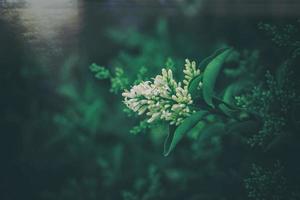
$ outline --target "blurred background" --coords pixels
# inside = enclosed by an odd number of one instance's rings
[[[96,80],[89,68],[89,64],[96,63],[112,70],[116,67],[122,67],[128,75],[134,75],[143,67],[147,69],[147,77],[159,73],[169,57],[173,59],[180,72],[185,58],[193,59],[199,62],[223,45],[229,45],[242,52],[247,51],[245,58],[260,54],[258,71],[264,69],[271,70],[288,56],[290,52],[283,47],[277,47],[258,26],[259,23],[272,23],[278,25],[297,22],[300,5],[299,1],[267,0],[252,1],[232,0],[52,0],[0,0],[0,36],[1,128],[0,199],[5,200],[17,199],[74,200],[127,200],[178,199],[182,200],[269,199],[262,197],[249,197],[249,190],[245,187],[244,180],[250,173],[256,151],[234,138],[220,136],[212,130],[210,136],[196,142],[184,141],[175,153],[167,158],[162,155],[163,140],[166,134],[164,127],[158,126],[145,134],[133,135],[130,130],[138,121],[128,117],[123,111],[122,98],[120,94],[115,94],[108,80]],[[274,155],[264,155],[261,160],[267,158]],[[297,178],[291,183],[299,183]],[[293,169],[297,169],[297,163]]]

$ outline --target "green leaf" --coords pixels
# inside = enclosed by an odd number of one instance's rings
[[[225,114],[229,116],[234,115],[238,112],[241,110],[236,106],[235,107],[235,102],[234,97],[240,94],[243,90],[243,89],[251,86],[251,82],[248,80],[238,80],[228,86],[224,89],[223,99],[221,100],[225,103],[219,105],[219,107]]]
[[[205,120],[200,120],[194,127],[194,128],[190,130],[187,134],[188,137],[192,139],[198,139],[199,137],[199,135],[201,135],[203,130],[204,130],[207,124],[207,121]]]
[[[96,63],[92,63],[89,67],[91,71],[92,72],[94,73],[96,78],[99,79],[106,79],[110,77],[111,76],[109,70],[102,66],[97,65]]]
[[[235,82],[227,87],[224,92],[223,99],[223,100],[225,103],[234,105],[234,100],[235,92],[239,86],[239,82]],[[236,112],[236,110],[233,110],[231,106],[230,108],[225,104],[220,104],[219,107],[226,115],[230,116]]]
[[[188,86],[188,90],[191,95],[192,99],[194,99],[200,96],[202,94],[198,94],[200,93],[198,87],[199,89],[199,85],[202,80],[202,75],[197,75],[199,76],[194,77],[190,82]]]
[[[177,128],[173,126],[170,126],[169,131],[169,133],[166,139],[164,149],[164,156],[168,156],[173,149],[175,148],[178,143],[183,137],[184,135],[197,125],[198,122],[206,116],[207,112],[205,111],[199,111],[189,116],[191,117],[186,118]]]
[[[203,75],[201,74],[193,78],[190,82],[189,87],[188,85],[188,90],[192,97],[192,99],[196,99],[195,98],[200,96],[198,92],[198,88],[199,84],[202,80],[203,79]],[[204,70],[207,65],[217,56],[230,48],[227,47],[225,48],[218,49],[217,51],[216,51],[210,56],[206,58],[200,63],[198,68],[201,70]]]
[[[227,48],[223,48],[219,49],[216,51],[210,56],[201,61],[198,68],[202,71],[206,68],[206,67],[214,58],[230,48],[226,47]]]
[[[221,69],[221,68],[225,61],[227,57],[232,51],[231,49],[227,49],[213,59],[207,66],[204,72],[203,77],[203,97],[205,102],[212,107],[214,107],[212,100],[214,95],[214,88],[216,80],[217,77]]]

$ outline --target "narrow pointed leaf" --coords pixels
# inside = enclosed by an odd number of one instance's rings
[[[169,127],[169,131],[167,136],[164,142],[164,153],[163,153],[166,157],[167,150],[168,152],[168,147],[169,147],[172,141],[172,139],[174,136],[175,131],[177,127],[174,125],[170,125]]]
[[[227,47],[219,49],[216,51],[211,55],[200,62],[198,69],[199,68],[202,72],[206,67],[215,57],[219,55],[225,51],[229,49],[229,47]]]
[[[194,99],[199,96],[201,96],[201,94],[198,88],[199,88],[199,85],[202,80],[202,75],[197,75],[199,76],[194,77],[190,82],[188,86],[188,90],[191,95],[192,99]]]
[[[227,49],[212,60],[207,66],[204,72],[203,77],[203,97],[205,102],[212,107],[214,107],[212,99],[213,99],[214,93],[214,89],[216,81],[216,79],[220,71],[222,66],[224,63],[227,57],[232,51],[231,49]]]
[[[174,149],[178,143],[183,137],[184,135],[197,125],[198,122],[205,117],[207,112],[205,111],[198,111],[187,118],[178,126],[174,132],[175,133],[170,132],[165,142],[164,156],[168,156],[173,149],[174,151]],[[170,142],[170,146],[169,144]]]

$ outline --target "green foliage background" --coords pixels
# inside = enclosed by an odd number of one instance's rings
[[[87,3],[83,17],[84,25],[78,35],[79,50],[64,57],[54,74],[49,69],[53,61],[38,62],[40,56],[32,51],[18,34],[23,29],[22,25],[15,26],[0,18],[0,44],[1,118],[1,191],[2,199],[89,200],[160,200],[176,199],[185,200],[231,200],[235,199],[276,200],[293,200],[300,199],[299,122],[299,71],[300,25],[298,20],[292,18],[248,17],[219,17],[211,15],[203,15],[189,3],[177,3],[170,11],[168,7],[150,8],[143,5],[133,12],[126,7],[113,10],[115,12],[102,12],[96,5]],[[163,143],[168,131],[168,126],[156,124],[150,127],[128,112],[122,102],[121,91],[143,80],[148,80],[160,72],[162,67],[172,68],[177,78],[181,78],[181,73],[185,58],[190,58],[199,62],[224,45],[232,46],[236,49],[236,53],[221,72],[215,90],[220,91],[227,84],[234,97],[227,100],[258,116],[258,123],[249,120],[239,123],[227,119],[211,117],[205,124],[199,124],[182,140],[168,157],[163,156]],[[105,80],[97,80],[88,68],[93,63],[106,67],[109,71],[104,70],[95,76]]]

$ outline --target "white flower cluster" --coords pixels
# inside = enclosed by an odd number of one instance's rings
[[[183,71],[185,78],[183,81],[183,88],[181,82],[177,82],[174,80],[172,71],[169,69],[162,69],[162,74],[156,76],[153,80],[153,82],[149,81],[144,81],[139,84],[132,87],[130,91],[126,90],[121,94],[125,98],[124,102],[128,108],[129,108],[140,115],[144,113],[149,116],[148,123],[158,120],[163,120],[167,121],[171,124],[179,125],[183,119],[190,115],[194,111],[189,107],[193,102],[191,96],[188,91],[188,85],[192,79],[196,76],[200,74],[200,70],[196,69],[196,65],[195,61],[191,62],[187,59],[186,60],[185,68]]]

